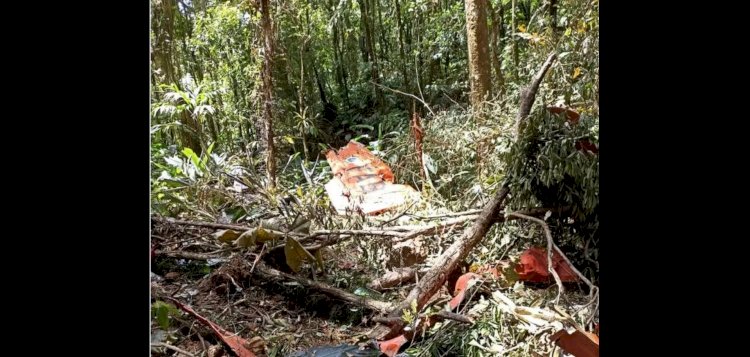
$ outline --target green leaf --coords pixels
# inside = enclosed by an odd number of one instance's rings
[[[166,303],[162,301],[157,301],[152,304],[152,313],[155,317],[160,327],[164,330],[168,329],[170,323],[169,318],[169,314],[176,314],[177,312],[176,308],[170,304]]]
[[[191,148],[185,147],[182,151],[183,154],[191,160],[196,168],[199,168],[199,158]]]
[[[215,143],[211,143],[207,149],[205,153],[204,153],[200,163],[201,165],[200,167],[205,170],[208,159],[209,158],[214,147]]]

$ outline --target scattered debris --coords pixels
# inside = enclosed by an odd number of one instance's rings
[[[387,268],[393,268],[410,267],[422,263],[426,260],[428,253],[424,240],[420,239],[414,239],[397,243],[392,248],[389,259],[387,263]]]
[[[518,273],[520,280],[530,282],[549,282],[553,278],[548,270],[547,250],[545,248],[533,247],[524,251],[520,257],[518,265],[516,265],[516,272]],[[553,267],[558,274],[562,282],[574,282],[578,280],[577,276],[560,254],[556,250],[553,253]]]
[[[451,310],[455,310],[458,306],[465,298],[465,294],[468,288],[475,283],[480,276],[474,273],[466,273],[459,278],[456,283],[454,291],[454,297],[449,303]]]
[[[380,278],[373,281],[367,286],[370,288],[376,290],[381,290],[393,287],[401,284],[407,282],[413,281],[416,277],[416,270],[412,268],[397,268],[392,271],[390,271],[385,274]]]
[[[599,339],[596,334],[587,332],[582,332],[575,328],[571,333],[567,329],[563,329],[550,336],[550,340],[560,347],[566,352],[578,357],[599,357]]]
[[[384,341],[379,342],[379,347],[381,352],[387,356],[392,357],[396,355],[401,347],[408,341],[404,335],[402,334],[391,339]]]
[[[333,206],[339,214],[344,215],[350,212],[360,212],[367,215],[374,215],[403,205],[409,201],[418,199],[419,194],[410,186],[394,184],[394,176],[390,168],[381,160],[375,156],[363,145],[353,141],[351,141],[337,152],[330,149],[326,154],[327,161],[331,167],[334,178],[325,185],[326,190]]]
[[[580,118],[580,114],[576,111],[570,108],[567,108],[555,106],[548,106],[546,109],[552,113],[557,114],[559,114],[565,112],[566,114],[567,120],[572,124],[577,124]]]
[[[254,343],[252,344],[246,340],[225,330],[220,326],[200,315],[188,306],[183,304],[179,300],[169,297],[165,297],[174,303],[178,307],[184,311],[194,316],[199,321],[208,327],[225,343],[240,357],[253,357],[257,356],[249,348],[253,346],[259,347],[257,340],[253,339]]]
[[[363,346],[344,344],[334,346],[327,346],[315,347],[308,350],[294,353],[287,355],[287,357],[337,357],[341,356],[360,357],[374,357],[380,355],[380,351],[369,346]]]

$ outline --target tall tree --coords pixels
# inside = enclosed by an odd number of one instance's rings
[[[491,55],[491,59],[495,72],[497,87],[502,97],[504,90],[504,78],[502,73],[502,69],[501,61],[503,44],[500,39],[504,37],[503,24],[503,5],[501,0],[498,5],[499,15],[492,7],[491,1],[487,3],[490,16],[492,21],[491,36],[491,43],[490,47]]]
[[[266,158],[266,172],[269,188],[274,188],[276,180],[276,173],[273,126],[273,84],[272,79],[274,46],[273,39],[273,30],[270,15],[269,0],[260,0],[261,20],[261,27],[264,41],[263,62],[262,66],[263,108],[263,122],[260,126],[261,138],[261,146],[264,150]]]
[[[491,80],[489,54],[489,47],[487,21],[487,7],[486,0],[465,0],[465,6],[467,33],[469,68],[469,74],[471,89],[471,101],[473,109],[480,109],[481,103],[485,100],[487,95],[491,95]]]

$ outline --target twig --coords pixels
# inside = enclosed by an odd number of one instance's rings
[[[459,212],[453,212],[442,214],[436,215],[422,216],[413,214],[409,214],[410,216],[415,217],[421,219],[432,219],[448,217],[452,217],[468,215],[473,215],[478,214],[483,210],[479,209],[473,209],[475,210],[471,210]]]
[[[394,241],[396,242],[400,242],[412,239],[422,235],[435,234],[442,230],[446,228],[451,227],[473,220],[477,219],[480,215],[473,215],[469,216],[465,216],[444,222],[438,225],[427,227],[411,232],[407,234],[402,238]]]
[[[432,315],[439,318],[453,320],[459,322],[465,323],[472,324],[474,323],[473,319],[464,315],[448,311],[442,310],[441,310],[436,313]]]
[[[445,90],[443,90],[441,89],[442,94],[452,102],[456,105],[463,110],[467,109],[466,108],[457,102],[446,93]]]
[[[593,294],[595,289],[597,289],[595,285],[578,270],[561,250],[560,250],[558,246],[553,243],[553,246],[555,250],[559,253],[564,260],[576,274],[582,280],[587,284],[590,290],[590,296],[594,295]]]
[[[363,307],[376,311],[385,313],[391,311],[393,306],[389,303],[355,295],[351,293],[330,286],[326,284],[315,281],[298,276],[282,272],[268,267],[261,263],[257,267],[255,273],[268,279],[282,279],[295,281],[309,288],[316,289],[338,299]]]
[[[371,83],[375,85],[384,89],[386,89],[396,93],[408,96],[417,100],[424,105],[427,110],[434,116],[435,114],[434,112],[426,102],[418,97],[412,94],[403,92],[398,90],[387,87],[371,81]]]
[[[190,357],[195,357],[195,355],[184,350],[169,344],[161,342],[155,342],[150,344],[153,347],[163,347],[174,351]]]
[[[154,254],[158,256],[161,255],[166,256],[174,258],[186,259],[195,260],[205,260],[214,259],[218,257],[216,256],[207,254],[190,252],[178,251],[172,251],[156,250]]]
[[[558,287],[558,293],[554,301],[556,305],[559,301],[560,296],[564,290],[564,288],[561,280],[555,269],[553,267],[552,260],[552,251],[553,247],[555,247],[549,227],[544,221],[538,218],[529,216],[515,212],[513,212],[508,214],[508,216],[513,216],[524,219],[532,221],[541,225],[544,229],[547,240],[548,270],[553,276],[556,283]]]
[[[227,276],[230,280],[233,285],[234,285],[238,292],[242,292],[243,290],[235,281],[232,276],[226,273],[223,273],[223,275]]]
[[[406,234],[397,232],[385,230],[376,230],[365,229],[361,230],[321,230],[312,232],[308,237],[314,237],[328,235],[364,235],[381,236],[400,237],[404,237]]]
[[[380,224],[380,226],[381,228],[386,225],[390,223],[395,221],[405,215],[407,215],[407,212],[419,201],[414,201],[402,212],[394,217]]]
[[[247,226],[227,224],[213,223],[209,222],[193,221],[178,220],[173,218],[166,217],[152,216],[152,220],[160,222],[173,224],[180,225],[185,225],[203,227],[218,229],[231,229],[241,231],[243,232],[252,229],[257,228]],[[304,237],[305,234],[293,232],[286,233],[265,228],[263,229],[273,234],[282,235],[287,234],[291,235]]]
[[[252,266],[250,270],[250,274],[252,274],[258,261],[259,261],[263,254],[265,247],[265,243],[261,248],[261,250],[254,261]]]

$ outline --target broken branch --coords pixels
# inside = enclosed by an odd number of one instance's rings
[[[218,257],[213,255],[201,253],[188,252],[182,251],[171,251],[157,250],[153,253],[157,256],[161,255],[179,259],[202,260],[206,260],[218,258]]]
[[[388,312],[393,308],[392,304],[356,295],[330,286],[322,283],[279,271],[275,269],[268,267],[260,261],[254,272],[264,278],[272,280],[282,279],[295,281],[309,288],[313,288],[329,295],[335,298],[363,307],[380,312]]]
[[[416,300],[418,309],[421,309],[446,281],[450,272],[457,268],[459,262],[464,260],[471,250],[483,238],[494,222],[497,215],[501,208],[503,203],[509,192],[509,188],[505,185],[485,207],[473,225],[445,251],[411,291],[403,302],[390,312],[389,317],[398,317],[403,310],[410,309],[411,303]],[[396,337],[404,327],[404,323],[398,323],[390,328],[376,328],[371,335],[380,338]]]
[[[557,53],[551,53],[540,69],[535,75],[529,85],[521,90],[520,107],[516,117],[516,138],[519,137],[523,129],[522,125],[526,118],[529,114],[533,105],[537,91],[544,76],[554,61],[557,57]]]
[[[166,343],[158,342],[154,342],[150,344],[153,347],[163,347],[171,350],[184,355],[191,357],[195,357],[195,355],[177,347]]]

